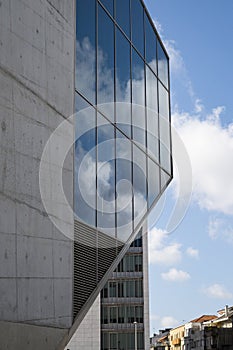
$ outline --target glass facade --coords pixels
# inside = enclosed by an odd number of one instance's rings
[[[80,289],[83,294],[82,303],[77,292],[74,299],[77,304],[76,315],[89,299],[93,290],[97,293],[101,278],[105,275],[122,248],[129,238],[133,239],[142,226],[147,214],[171,181],[172,175],[170,108],[169,63],[167,54],[142,0],[76,0],[77,15],[76,30],[76,71],[75,76],[76,110],[75,175],[75,208],[78,236],[80,240],[75,241],[74,260],[76,268],[74,292]],[[101,292],[101,325],[102,329],[101,349],[135,350],[134,329],[134,322],[137,322],[137,350],[143,350],[146,344],[144,290],[142,237],[138,236],[121,262]],[[86,270],[80,265],[80,255],[82,256]],[[110,237],[113,244],[108,248]],[[105,247],[101,242],[108,243]],[[92,247],[88,248],[91,241]]]
[[[76,49],[76,110],[78,114],[76,126],[75,191],[75,211],[79,220],[119,239],[124,242],[138,226],[147,212],[156,201],[172,177],[169,92],[169,70],[168,57],[142,1],[138,0],[77,0]]]
[[[134,322],[137,322],[137,346],[138,350],[145,350],[144,329],[144,300],[143,277],[143,240],[140,233],[131,245],[127,253],[121,261],[111,277],[101,292],[101,350],[117,349],[134,350],[135,348],[135,327]]]

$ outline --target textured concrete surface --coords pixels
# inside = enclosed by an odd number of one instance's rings
[[[53,130],[73,113],[74,99],[74,42],[75,38],[74,27],[74,0],[9,0],[0,2],[0,166],[0,321],[9,321],[0,323],[0,349],[50,349],[55,349],[62,336],[72,324],[72,265],[73,243],[53,226],[42,204],[39,186],[39,169],[41,156],[45,145]],[[73,204],[73,155],[71,151],[68,155],[63,176],[65,193],[69,202]],[[51,328],[40,328],[47,325]],[[56,162],[51,159],[51,164]]]

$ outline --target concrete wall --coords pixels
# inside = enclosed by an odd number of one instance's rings
[[[63,235],[51,222],[42,204],[39,187],[39,168],[42,152],[49,137],[56,127],[73,113],[74,99],[74,42],[75,38],[74,11],[74,0],[2,0],[0,4],[0,170],[0,321],[6,321],[63,328],[69,328],[72,323],[72,262],[73,242]],[[68,202],[73,203],[73,155],[71,151],[67,158],[63,175]],[[5,337],[0,324],[0,349]],[[17,346],[18,350],[28,348]],[[8,338],[12,337],[9,329]],[[62,331],[58,331],[58,339]],[[71,220],[69,225],[74,226]],[[16,331],[17,337],[21,336]],[[62,216],[58,219],[63,220]]]
[[[65,349],[66,350],[100,350],[100,338],[101,334],[100,329],[101,325],[100,318],[100,294],[96,300],[91,307],[77,330],[69,343]]]

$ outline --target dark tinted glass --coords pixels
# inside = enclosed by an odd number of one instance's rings
[[[158,50],[157,48],[158,54],[158,76],[159,78],[168,89],[168,60],[166,55],[161,45],[158,40],[157,46],[158,44]]]
[[[157,70],[156,53],[156,44],[157,42],[156,35],[150,22],[147,15],[145,15],[145,33],[146,39],[145,37],[146,43],[145,47],[146,49],[145,56],[147,62],[156,74],[157,74]]]
[[[116,33],[116,102],[125,102],[122,104],[116,104],[116,122],[121,129],[130,137],[131,135],[131,108],[130,104],[131,100],[131,95],[130,72],[130,45],[122,33],[117,28]]]
[[[119,25],[123,30],[128,37],[130,38],[130,0],[117,0],[116,3],[116,20]]]
[[[133,135],[133,139],[141,144],[142,146],[145,145],[145,107],[144,109],[145,103],[145,89],[144,66],[144,62],[136,52],[133,48],[132,53],[132,100],[133,104],[132,111]]]
[[[101,2],[104,6],[109,12],[113,17],[114,14],[114,1],[112,0],[101,0]]]
[[[76,131],[75,154],[75,212],[79,219],[92,226],[96,226],[96,210],[95,206],[96,198],[96,189],[95,191],[96,183],[95,177],[96,167],[96,156],[95,152],[96,140],[96,134],[95,129],[96,121],[95,110],[86,103],[78,94],[76,97],[76,108],[82,110],[77,114],[76,121]],[[84,107],[89,107],[87,108],[83,110]]]
[[[96,42],[95,38],[96,36],[95,32],[96,28],[96,19],[95,0],[77,0],[77,12],[78,14],[76,24],[76,88],[91,102],[95,104],[96,100],[95,88],[96,82]]]
[[[143,21],[144,14],[144,10],[140,0],[132,0],[131,3],[131,7],[132,27],[132,41],[135,46],[142,56],[144,56],[144,19]]]
[[[98,19],[99,23],[98,28],[98,82],[97,103],[100,104],[114,102],[114,26],[112,21],[99,4],[98,9]],[[109,119],[114,120],[114,111],[113,104],[108,104],[108,105],[100,107],[101,111],[106,114]]]

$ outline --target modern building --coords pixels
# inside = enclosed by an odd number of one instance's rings
[[[76,331],[80,349],[97,349],[100,345],[100,293],[141,229],[146,238],[146,221],[148,214],[172,179],[168,56],[142,0],[17,0],[14,4],[10,1],[0,2],[0,126],[0,154],[1,170],[0,195],[0,238],[1,242],[0,293],[0,343],[2,348],[10,350],[64,349]],[[134,289],[146,280],[144,276],[132,278]],[[144,327],[144,343],[138,338],[140,346],[144,346],[146,335]],[[135,348],[135,342],[132,338],[131,348]],[[99,329],[95,325],[99,317]],[[138,333],[142,323],[138,321]],[[121,336],[116,335],[117,343]]]
[[[117,267],[105,286],[101,293],[101,349],[106,350],[114,348],[121,349],[130,349],[135,347],[135,335],[137,338],[137,346],[138,350],[149,349],[149,301],[148,278],[147,239],[147,235],[140,236],[140,232],[131,245],[128,251]]]

